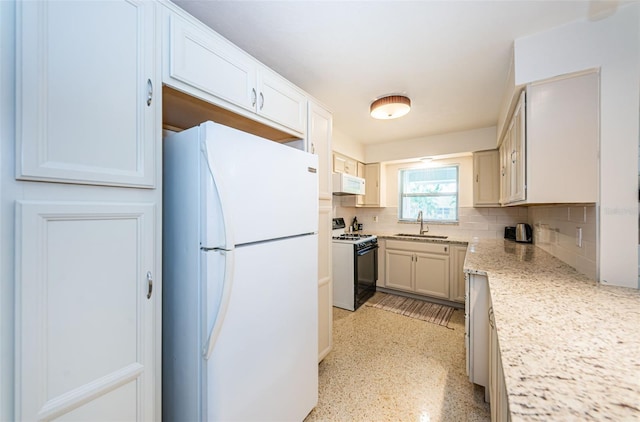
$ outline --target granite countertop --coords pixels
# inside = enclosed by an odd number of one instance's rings
[[[470,242],[464,265],[465,272],[487,275],[497,332],[511,417],[512,421],[606,420],[627,421],[640,421],[640,290],[600,285],[536,246],[497,239]]]
[[[423,242],[438,243],[457,244],[466,246],[468,243],[468,239],[460,237],[452,236],[447,236],[447,238],[436,238],[424,237],[417,234],[414,236],[400,236],[394,233],[374,233],[378,238],[385,239],[401,240],[410,241]]]

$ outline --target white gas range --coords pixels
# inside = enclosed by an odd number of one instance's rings
[[[377,236],[359,233],[345,233],[345,223],[343,218],[333,218],[333,242],[332,246],[333,270],[333,305],[345,309],[354,311],[375,293],[378,271],[377,248],[378,250]]]

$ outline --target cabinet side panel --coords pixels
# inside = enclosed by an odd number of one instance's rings
[[[528,202],[563,203],[573,202],[584,203],[596,202],[598,190],[598,127],[599,115],[598,86],[599,76],[596,72],[583,75],[534,85],[527,90],[527,170]]]

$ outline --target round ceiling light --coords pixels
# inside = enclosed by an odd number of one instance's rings
[[[411,102],[408,97],[399,95],[390,95],[378,99],[373,102],[370,107],[370,113],[373,118],[380,119],[394,119],[406,115],[410,110],[411,106]]]

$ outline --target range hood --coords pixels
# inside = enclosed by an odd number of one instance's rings
[[[361,178],[351,175],[344,173],[333,173],[333,195],[341,196],[346,195],[365,195],[365,180]]]

